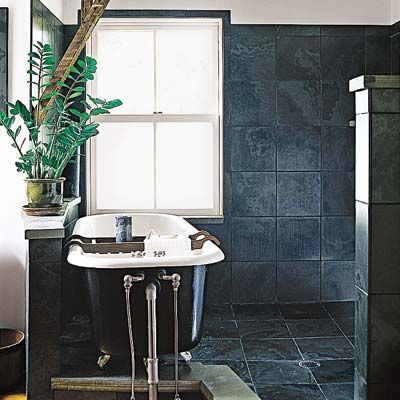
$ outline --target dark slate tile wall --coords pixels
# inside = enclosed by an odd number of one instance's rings
[[[391,27],[359,26],[296,26],[232,25],[228,39],[231,52],[230,78],[231,111],[225,125],[225,177],[229,179],[229,193],[225,193],[229,206],[222,225],[202,224],[198,226],[214,233],[221,238],[227,257],[223,264],[210,267],[208,302],[259,303],[268,301],[295,302],[322,300],[331,301],[354,299],[355,264],[354,230],[354,158],[355,148],[354,129],[349,126],[349,121],[355,119],[354,95],[348,92],[348,79],[365,74],[385,74],[391,72]],[[214,279],[221,279],[224,293],[212,291]],[[230,79],[226,69],[225,80]]]

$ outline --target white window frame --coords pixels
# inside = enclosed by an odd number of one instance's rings
[[[222,19],[217,18],[116,18],[102,18],[96,27],[87,45],[87,54],[96,58],[96,31],[106,29],[139,29],[152,27],[156,29],[175,29],[181,27],[202,27],[217,26],[218,45],[218,114],[181,114],[177,115],[156,113],[147,115],[127,114],[116,114],[102,115],[95,118],[99,123],[104,122],[151,122],[155,124],[161,122],[209,122],[213,123],[214,141],[214,175],[213,179],[214,203],[213,209],[163,209],[159,208],[149,209],[98,209],[96,197],[96,137],[89,140],[86,145],[86,177],[87,215],[110,213],[136,212],[151,213],[164,213],[199,218],[218,218],[223,217],[223,68]],[[88,93],[96,97],[96,91],[95,82],[91,81],[87,88]],[[135,186],[135,178],[133,174],[131,184]],[[192,165],[187,168],[199,167]]]

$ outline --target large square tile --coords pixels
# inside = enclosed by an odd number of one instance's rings
[[[277,297],[279,302],[295,302],[318,301],[320,298],[320,261],[298,261],[296,262],[278,262],[277,267]],[[301,286],[298,282],[302,282]]]
[[[281,37],[290,36],[288,37],[297,36],[312,36],[319,37],[321,30],[319,26],[315,25],[295,25],[289,24],[291,25],[278,25],[276,28],[276,33],[277,37]]]
[[[274,27],[265,25],[231,25],[231,58],[232,80],[269,80],[274,79],[275,73],[275,34]]]
[[[319,80],[321,75],[320,60],[320,37],[290,36],[292,37],[277,37],[277,72],[277,80]]]
[[[271,80],[266,81],[248,80],[231,80],[231,98],[232,116],[231,118],[232,126],[273,126],[276,122],[276,100],[275,81]]]
[[[321,297],[322,301],[349,300],[353,300],[355,297],[355,263],[352,261],[323,261],[321,264]]]
[[[312,376],[308,369],[300,367],[297,361],[249,361],[248,363],[251,375],[256,386],[260,385],[275,384],[306,384],[315,383]]]
[[[291,336],[284,321],[280,319],[273,319],[275,320],[270,320],[262,321],[264,320],[250,321],[238,321],[239,331],[240,337],[243,339],[256,339],[279,338],[290,338]]]
[[[286,321],[291,332],[294,338],[299,338],[310,337],[343,336],[343,335],[334,322],[331,319],[320,318],[316,319],[304,319],[288,320]]]
[[[321,338],[303,339],[305,338],[296,339],[296,343],[297,343],[304,358],[308,360],[318,360],[341,359],[350,359],[354,358],[354,350],[346,338],[342,337],[337,337],[333,338]]]
[[[321,364],[319,368],[313,370],[313,374],[319,384],[330,383],[353,383],[354,371],[354,364],[353,360],[321,360],[320,363]]]
[[[322,303],[324,307],[333,318],[339,318],[354,317],[355,313],[355,302],[353,301],[345,301],[341,302],[327,302]]]
[[[320,303],[306,303],[302,304],[300,303],[298,304],[279,304],[280,311],[285,319],[308,319],[325,318],[325,319],[329,317],[328,313],[327,313]]]
[[[322,79],[327,80],[348,80],[363,74],[364,72],[364,61],[365,57],[364,52],[364,36],[343,37],[321,37],[321,53]]]
[[[321,166],[320,141],[321,143],[320,127],[298,127],[282,126],[277,128],[277,167],[278,171],[319,171]]]
[[[322,151],[322,169],[329,171],[354,171],[355,165],[355,132],[354,128],[348,127],[334,127],[324,126],[321,133]]]
[[[237,320],[258,321],[282,318],[278,308],[276,304],[235,304],[233,306],[235,318]]]
[[[272,216],[276,215],[276,174],[269,172],[232,172],[232,216]]]
[[[326,37],[365,37],[366,27],[361,25],[322,25],[321,28],[321,36]]]
[[[268,386],[257,386],[257,394],[260,396],[261,400],[325,400],[325,398],[321,391],[317,385],[270,385]]]
[[[391,75],[391,40],[390,35],[386,36],[370,36],[366,37],[366,74],[371,75]]]
[[[311,217],[296,218],[294,217],[279,217],[277,221],[277,232],[278,236],[277,240],[278,246],[278,260],[319,260],[320,256],[320,219]]]
[[[342,384],[326,384],[320,385],[321,388],[326,397],[327,400],[354,400],[354,383],[344,383]]]
[[[239,338],[239,332],[235,321],[223,320],[215,320],[211,321],[205,321],[203,331],[203,336],[205,339],[224,338]]]
[[[211,304],[218,304],[231,303],[232,299],[232,277],[231,262],[222,262],[214,265],[208,269],[206,278],[207,282],[206,289],[206,301]]]
[[[320,204],[321,182],[320,174],[315,172],[278,172],[277,177],[277,216],[314,216],[320,214]]]
[[[234,217],[232,220],[232,250],[233,258],[237,261],[271,261],[276,259],[276,218],[248,217]]]
[[[355,106],[354,93],[350,93],[348,89],[348,81],[346,80],[341,81],[332,80],[328,81],[323,81],[322,86],[322,117],[324,126],[342,126],[344,127],[349,126],[349,121],[354,120],[355,118]]]
[[[370,292],[378,294],[387,293],[400,293],[400,248],[399,244],[400,230],[400,205],[374,205],[369,207],[369,230],[370,236],[369,251],[364,249],[370,257],[368,266],[369,272],[369,282]],[[361,239],[365,240],[367,238],[363,237]],[[357,237],[357,246],[359,239]]]
[[[274,263],[236,262],[232,264],[232,283],[233,303],[271,303],[275,301],[276,295],[276,264]]]
[[[297,349],[296,345],[292,339],[244,339],[242,340],[245,356],[248,361],[258,361],[281,360],[300,360],[301,356]]]
[[[354,226],[355,222],[353,217],[324,217],[322,220],[322,226],[321,249],[322,253],[321,255],[323,260],[354,260],[355,254],[355,228]]]
[[[269,127],[235,127],[231,129],[232,139],[231,162],[231,167],[232,171],[274,171],[276,168],[276,135],[275,128]]]
[[[244,356],[241,344],[239,339],[203,339],[199,345],[195,348],[191,350],[191,352],[194,361],[209,360],[226,361],[224,360],[235,361],[244,361]]]
[[[233,316],[232,306],[229,304],[208,304],[205,309],[205,321],[227,320],[234,320],[234,314]]]
[[[371,118],[372,122],[370,137],[371,145],[371,156],[370,160],[371,176],[371,203],[400,203],[400,142],[398,132],[400,128],[400,114],[373,114]]]
[[[285,126],[285,125],[300,126],[319,126],[321,123],[321,87],[319,81],[277,81],[277,111],[278,125]]]
[[[346,318],[336,318],[335,320],[336,322],[339,326],[346,336],[350,337],[354,336],[355,332],[355,318],[353,317],[348,317]]]
[[[322,214],[329,216],[355,216],[355,193],[354,172],[325,172],[321,174],[322,176]]]

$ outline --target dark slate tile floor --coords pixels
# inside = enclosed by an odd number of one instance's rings
[[[206,311],[204,338],[198,347],[192,351],[193,360],[199,360],[206,364],[227,364],[264,400],[353,400],[354,338],[354,302],[332,302],[331,303],[232,305],[221,305],[209,306]],[[299,366],[300,361],[315,361],[310,367]]]

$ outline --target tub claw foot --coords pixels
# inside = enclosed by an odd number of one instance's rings
[[[97,364],[100,368],[104,368],[109,361],[112,355],[104,354],[98,357]]]
[[[192,361],[192,356],[190,352],[188,351],[184,351],[186,352],[181,352],[180,354],[181,356],[184,360],[187,366],[188,364],[189,366],[191,359]]]

